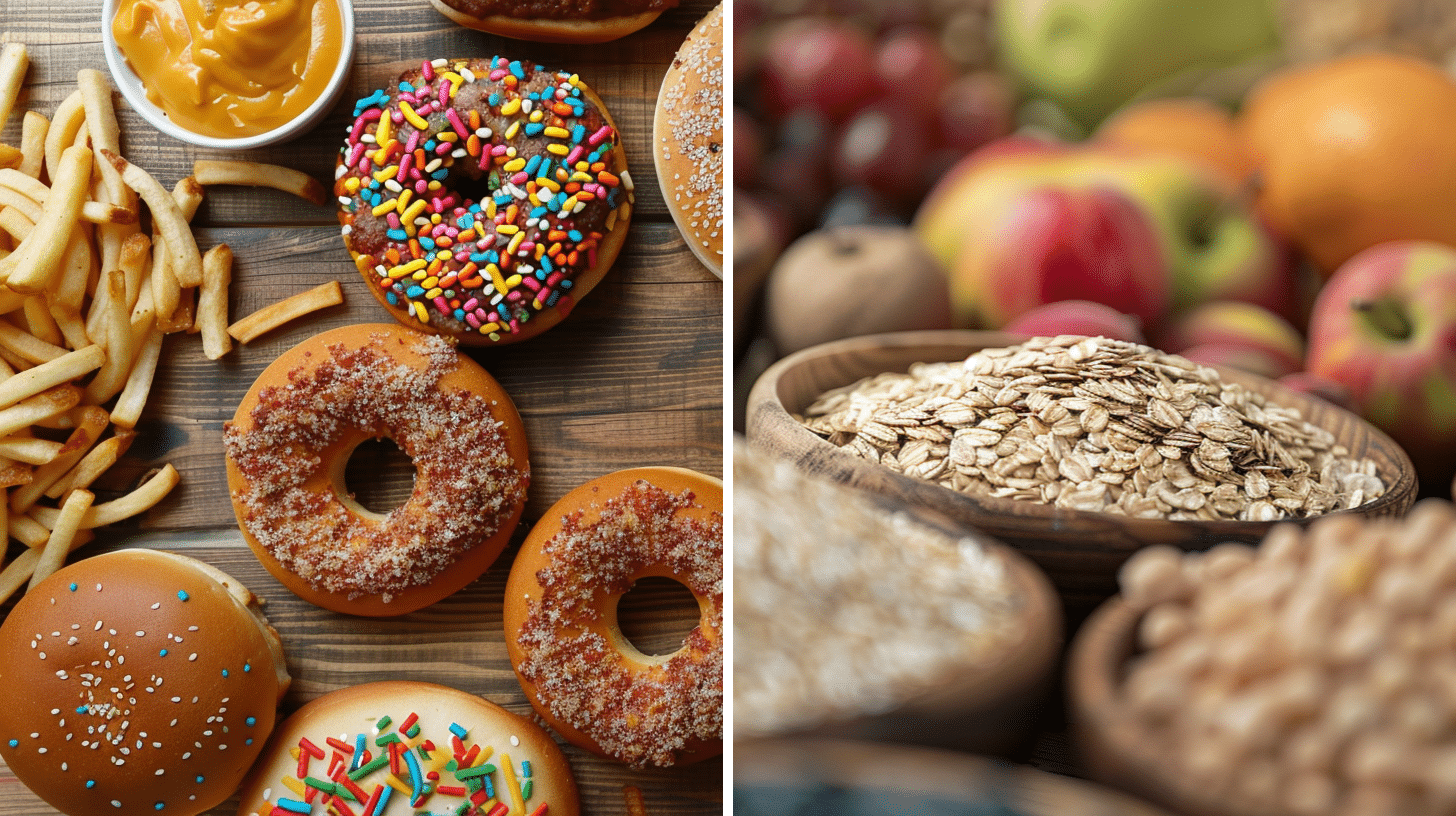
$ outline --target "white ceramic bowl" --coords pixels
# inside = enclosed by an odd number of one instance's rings
[[[302,114],[286,124],[267,132],[246,137],[226,138],[207,136],[190,131],[172,122],[163,110],[148,99],[142,81],[127,62],[116,43],[112,31],[112,21],[116,13],[118,0],[104,0],[101,27],[105,57],[113,80],[130,106],[158,130],[183,142],[204,147],[239,150],[276,144],[298,137],[319,123],[329,112],[344,90],[354,51],[354,14],[351,0],[338,0],[342,22],[342,44],[339,60],[322,95],[311,103]]]

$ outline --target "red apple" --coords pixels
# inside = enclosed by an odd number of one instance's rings
[[[891,201],[912,203],[922,197],[927,189],[922,169],[930,150],[928,130],[914,106],[902,99],[888,99],[864,107],[846,123],[834,148],[832,163],[835,177],[841,186],[864,185]]]
[[[1038,306],[1064,300],[1093,300],[1152,324],[1161,318],[1168,305],[1167,273],[1154,226],[1127,194],[1107,187],[1075,188],[1047,185],[1017,191],[991,203],[994,207],[964,225],[962,249],[949,271],[958,324],[998,328]]]
[[[1146,344],[1139,320],[1103,304],[1085,300],[1065,300],[1051,303],[1032,309],[1013,320],[1003,328],[1006,332],[1028,336],[1056,336],[1069,334],[1101,337]]]
[[[841,121],[865,102],[875,96],[875,83],[872,71],[873,47],[868,35],[850,23],[828,18],[798,18],[781,25],[769,35],[764,57],[763,76],[766,105],[772,114],[781,116],[799,108],[811,108],[836,121]]]
[[[1303,368],[1305,345],[1303,336],[1284,318],[1258,305],[1237,301],[1212,301],[1176,318],[1170,328],[1158,338],[1158,347],[1169,352],[1184,354],[1190,348],[1203,347],[1201,354],[1211,357],[1198,362],[1213,362],[1212,357],[1224,356],[1228,364],[1276,379]],[[1249,361],[1240,365],[1241,358]]]
[[[903,26],[884,35],[874,46],[873,73],[881,93],[901,96],[913,96],[919,98],[938,97],[955,75],[955,69],[940,47],[938,39],[932,31],[922,26]]]
[[[1456,249],[1429,241],[1398,241],[1376,245],[1354,256],[1337,270],[1317,297],[1311,319],[1307,370],[1348,386],[1361,415],[1401,443],[1417,466],[1422,481],[1431,484],[1447,484],[1456,470]]]
[[[985,71],[964,74],[954,80],[942,91],[935,111],[940,138],[943,144],[964,154],[1006,136],[1013,129],[1015,93],[1008,80],[1000,73]]]

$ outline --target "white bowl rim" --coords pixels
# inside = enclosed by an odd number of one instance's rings
[[[334,0],[339,7],[342,25],[340,57],[322,94],[294,119],[270,131],[243,137],[225,138],[208,136],[190,131],[173,122],[162,110],[148,99],[141,79],[127,62],[116,43],[112,31],[112,23],[120,0],[103,0],[101,29],[104,55],[113,80],[129,104],[142,118],[165,134],[184,142],[202,147],[237,150],[267,146],[295,138],[316,124],[318,119],[333,105],[343,88],[352,63],[355,44],[355,24],[352,0]]]

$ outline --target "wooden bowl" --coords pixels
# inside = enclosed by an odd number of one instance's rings
[[[1141,615],[1116,595],[1097,609],[1079,630],[1070,648],[1067,667],[1068,714],[1076,750],[1091,778],[1157,803],[1182,816],[1281,816],[1243,803],[1234,803],[1225,795],[1204,791],[1173,770],[1162,752],[1157,734],[1126,709],[1121,692],[1130,660],[1136,652],[1136,634]]]
[[[1038,720],[1049,703],[1063,646],[1062,614],[1058,596],[1045,574],[1021,554],[932,512],[892,502],[879,495],[864,496],[849,487],[831,485],[855,511],[886,516],[899,513],[899,522],[922,530],[925,537],[950,543],[971,537],[1001,558],[1013,596],[1022,600],[1014,614],[1022,634],[995,651],[945,665],[933,676],[918,676],[913,686],[885,689],[894,706],[883,713],[830,721],[791,731],[798,737],[893,741],[1013,756],[1029,748]],[[738,737],[780,737],[792,732],[769,724],[760,730],[742,720],[734,730]],[[805,516],[803,535],[813,537],[815,516]],[[740,571],[733,580],[740,589],[754,579]],[[739,502],[744,501],[743,470],[738,470]],[[896,546],[896,541],[864,541],[863,545]],[[894,632],[876,632],[876,636],[894,639]]]
[[[734,749],[734,811],[737,816],[793,816],[804,813],[984,814],[994,816],[1167,816],[1166,812],[1090,782],[966,754],[865,742],[817,741],[738,742]]]
[[[1196,551],[1224,541],[1259,542],[1274,523],[1229,521],[1197,522],[1134,518],[1108,513],[1077,511],[1043,504],[964,493],[904,475],[844,452],[801,425],[791,414],[799,414],[823,392],[884,372],[906,372],[913,363],[961,360],[980,349],[1012,345],[1021,339],[1004,333],[964,331],[922,331],[875,335],[841,340],[803,350],[776,363],[755,383],[746,408],[746,430],[751,445],[793,460],[802,469],[916,506],[931,509],[1020,549],[1048,572],[1075,621],[1116,590],[1115,574],[1125,559],[1142,546],[1161,543]],[[1384,495],[1351,511],[1368,516],[1400,515],[1413,503],[1418,485],[1409,457],[1393,440],[1358,417],[1317,398],[1291,390],[1267,379],[1229,369],[1217,368],[1224,380],[1240,383],[1279,405],[1297,407],[1306,419],[1329,430],[1354,456],[1373,458],[1388,489]],[[1314,519],[1294,520],[1305,526]]]

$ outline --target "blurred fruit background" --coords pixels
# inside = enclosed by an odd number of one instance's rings
[[[1413,455],[1427,493],[1448,494],[1456,468],[1456,6],[1445,0],[935,0],[735,0],[734,184],[736,427],[747,390],[768,365],[792,351],[844,336],[913,328],[1005,328],[1031,334],[1088,333],[1142,340],[1201,362],[1244,368],[1342,404],[1386,430]]]

